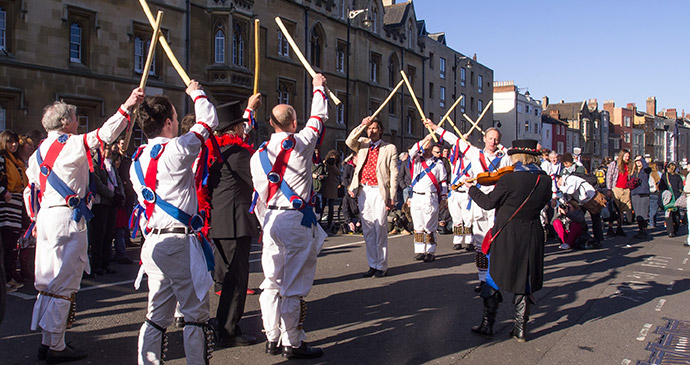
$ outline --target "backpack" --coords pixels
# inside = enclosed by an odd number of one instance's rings
[[[570,175],[579,177],[583,179],[593,187],[597,185],[598,181],[597,176],[590,174],[579,172],[574,172]]]
[[[600,185],[604,185],[606,182],[606,172],[602,169],[597,169],[595,173],[596,179],[597,177],[597,181]]]

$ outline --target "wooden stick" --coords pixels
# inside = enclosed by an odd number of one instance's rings
[[[485,132],[479,127],[479,123],[486,113],[494,101],[492,99],[486,106],[478,118],[475,124],[466,114],[463,114],[465,118],[473,124],[473,126],[470,130],[466,135],[467,136],[472,132],[474,128],[477,128],[485,136]]]
[[[449,117],[452,112],[463,98],[463,96],[461,95],[448,110],[447,112],[439,123],[438,126],[441,127],[445,120],[449,119]],[[455,126],[454,123],[453,126]]]
[[[372,119],[376,117],[384,108],[390,101],[395,95],[399,88],[404,84],[404,80],[401,80],[384,101],[379,107],[371,116]]]
[[[144,67],[142,71],[142,76],[140,82],[139,87],[143,90],[145,89],[150,70],[153,60],[158,38],[158,34],[162,23],[163,15],[163,11],[158,11],[154,26],[154,28],[148,51],[147,58]],[[125,152],[128,149],[132,134],[134,125],[133,124],[137,117],[134,117],[127,130],[124,141],[124,148]],[[138,113],[138,107],[135,111],[135,115]]]
[[[464,136],[462,135],[461,131],[457,128],[455,124],[450,117],[447,117],[448,122],[450,123],[454,130],[460,137],[462,139],[467,143],[469,143],[468,142]]]
[[[280,18],[281,17],[275,17],[276,22],[298,58],[312,78],[316,77],[316,73],[312,67],[308,62],[302,53]],[[330,99],[334,102],[335,105],[340,105],[341,101],[337,97],[327,86],[325,89],[329,95]]]
[[[164,36],[162,32],[159,31],[159,39],[160,43],[166,54],[169,59],[186,86],[189,86],[191,80],[175,56],[167,41]],[[155,25],[155,20],[146,0],[139,0],[143,10],[147,18],[152,27],[156,26]]]
[[[426,119],[426,118],[419,102],[417,99],[413,89],[404,71],[402,69],[400,72],[405,83],[417,108],[423,123]],[[438,139],[435,135],[435,133],[431,128],[427,126],[427,128],[432,136],[432,137],[436,143],[438,143]]]
[[[260,52],[260,20],[255,18],[254,25],[254,36],[255,40],[254,44],[255,58],[254,77],[254,81],[253,94],[257,94],[258,92],[259,83],[260,59],[259,60]]]

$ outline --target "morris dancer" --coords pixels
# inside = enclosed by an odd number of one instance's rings
[[[432,148],[441,149],[436,145],[425,150],[423,146],[431,139],[431,135],[427,135],[424,139],[413,145],[409,152],[413,180],[411,184],[412,188],[411,209],[414,231],[414,244],[415,260],[422,260],[427,263],[435,260],[436,244],[435,236],[438,226],[439,200],[446,199],[447,193],[446,171],[442,161],[432,155]]]
[[[361,217],[362,230],[366,244],[366,252],[369,270],[362,275],[366,277],[382,277],[387,275],[388,266],[387,247],[388,239],[387,212],[395,206],[395,199],[398,180],[397,148],[381,139],[384,131],[382,121],[366,117],[359,126],[353,129],[346,140],[346,145],[357,154],[357,163],[352,181],[347,191],[352,198],[357,197],[358,206]],[[365,128],[369,137],[358,137]]]
[[[175,108],[166,96],[158,95],[146,98],[140,107],[139,122],[148,140],[148,145],[141,146],[134,156],[130,174],[141,207],[145,208],[145,216],[141,221],[146,233],[146,239],[141,252],[142,267],[135,286],[137,287],[144,272],[148,275],[149,296],[146,319],[139,333],[138,364],[150,364],[162,362],[167,341],[165,334],[166,328],[172,324],[177,301],[185,320],[184,335],[184,346],[187,364],[208,364],[214,334],[207,323],[209,316],[209,303],[208,292],[213,282],[209,272],[213,267],[213,256],[207,243],[199,240],[195,234],[203,228],[203,219],[198,213],[197,198],[195,192],[193,164],[202,146],[218,124],[214,107],[207,99],[198,82],[192,80],[185,92],[194,100],[197,123],[185,134],[178,137],[178,116]]]
[[[309,293],[314,280],[317,256],[327,235],[318,223],[313,208],[312,171],[314,151],[322,136],[327,118],[326,78],[318,73],[313,80],[313,96],[311,114],[305,128],[297,133],[297,121],[295,109],[291,105],[281,104],[273,108],[269,121],[275,131],[268,142],[264,143],[252,157],[250,164],[255,191],[253,208],[263,228],[263,242],[262,265],[265,279],[261,285],[262,292],[260,302],[264,328],[267,337],[266,352],[272,355],[283,354],[287,359],[320,357],[324,352],[319,348],[311,347],[307,344],[303,324],[306,314],[306,303],[303,298]]]
[[[491,172],[511,164],[510,159],[506,154],[499,149],[500,144],[501,134],[498,129],[491,127],[486,130],[483,140],[485,145],[484,150],[474,146],[462,140],[456,141],[456,146],[463,151],[467,151],[465,154],[469,160],[472,168],[468,171],[471,178],[475,177],[483,172]],[[473,223],[473,243],[476,253],[475,260],[478,272],[479,285],[475,286],[475,292],[480,292],[485,283],[488,266],[488,261],[485,254],[481,252],[481,245],[484,237],[494,224],[494,209],[486,210],[470,202],[469,206]],[[445,140],[445,135],[451,133],[442,129],[429,120],[425,122],[438,134]],[[490,193],[495,187],[491,185],[478,187],[486,194]],[[449,140],[454,140],[457,136],[449,136]],[[461,183],[468,179],[463,177]]]
[[[99,147],[103,143],[112,143],[129,122],[131,109],[143,99],[144,92],[137,87],[113,116],[106,121],[101,128],[83,135],[76,135],[79,124],[76,117],[76,107],[60,101],[45,107],[41,123],[49,135],[29,160],[27,172],[29,186],[23,191],[28,214],[36,224],[35,287],[39,293],[34,306],[31,329],[42,328],[42,340],[38,352],[39,359],[54,363],[72,361],[84,358],[88,355],[65,342],[65,330],[71,327],[75,313],[75,296],[80,287],[83,271],[90,272],[87,250],[87,221],[94,216],[87,207],[89,178],[89,170],[93,171],[90,149]],[[39,200],[43,209],[37,209]]]

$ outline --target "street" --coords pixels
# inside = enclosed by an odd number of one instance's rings
[[[532,307],[527,343],[519,343],[508,335],[512,327],[512,294],[506,292],[496,321],[494,338],[490,340],[471,334],[470,327],[481,321],[482,302],[473,290],[477,280],[473,253],[452,250],[452,235],[438,235],[437,261],[426,263],[413,260],[412,236],[395,235],[389,238],[389,276],[382,278],[361,278],[367,268],[362,235],[340,235],[328,238],[319,257],[315,283],[307,301],[305,328],[309,343],[324,348],[325,356],[307,363],[364,364],[455,364],[619,364],[690,363],[690,311],[686,310],[690,299],[690,249],[682,246],[686,239],[684,226],[679,237],[669,238],[661,225],[652,231],[651,239],[644,241],[633,239],[633,226],[627,226],[627,236],[605,239],[602,249],[584,251],[560,250],[556,242],[549,242],[546,247],[544,288],[536,293],[537,304]],[[145,315],[147,288],[144,282],[138,292],[132,286],[139,265],[112,264],[119,273],[84,280],[77,296],[77,319],[66,340],[89,353],[88,358],[80,363],[129,364],[136,362],[137,335]],[[29,284],[8,296],[6,317],[0,328],[0,355],[4,364],[37,363],[36,352],[41,339],[40,333],[28,330],[36,291]],[[215,350],[211,363],[271,364],[285,361],[282,357],[265,354],[258,297],[247,296],[245,315],[240,324],[244,332],[259,337],[263,342],[247,347]],[[168,330],[170,341],[167,363],[184,364],[181,330],[171,326]],[[263,278],[260,266],[260,247],[254,246],[251,255],[250,288],[258,288]],[[211,293],[211,317],[215,316],[219,296]],[[138,248],[130,248],[130,257],[138,259]]]

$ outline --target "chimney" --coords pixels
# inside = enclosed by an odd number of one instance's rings
[[[549,99],[548,96],[544,96],[542,99],[542,107],[544,110],[548,107],[549,103]]]
[[[475,52],[473,56],[473,61],[477,62],[475,61],[477,61],[477,56]]]
[[[674,108],[670,109],[665,110],[665,114],[666,118],[673,119],[678,119],[677,116],[677,110]]]
[[[612,118],[615,106],[615,102],[612,100],[605,100],[603,104],[603,109],[608,112],[611,116]]]
[[[596,98],[592,99],[589,99],[588,102],[588,108],[591,110],[597,110],[598,108],[598,102]]]
[[[657,104],[656,98],[657,97],[653,96],[652,97],[648,97],[646,103],[646,113],[655,116],[657,111],[656,112]]]
[[[628,103],[626,108],[632,110],[635,108],[635,103]]]

